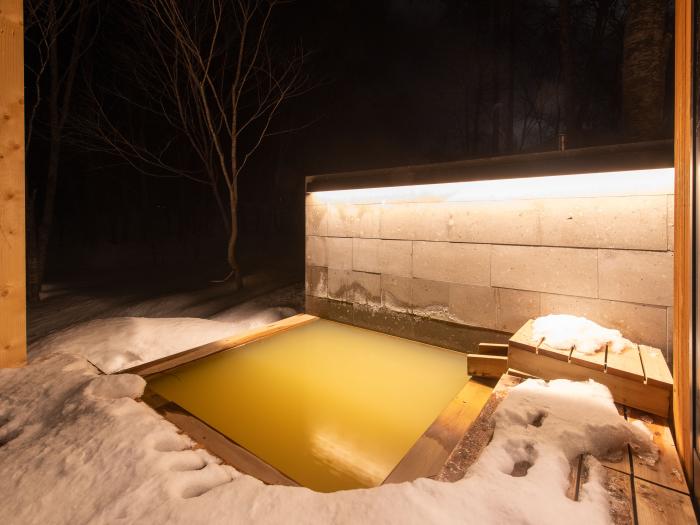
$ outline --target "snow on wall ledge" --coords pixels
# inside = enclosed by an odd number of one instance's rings
[[[307,194],[306,206],[306,277],[307,311],[347,322],[366,318],[368,310],[374,317],[445,321],[488,331],[513,332],[528,319],[559,312],[580,315],[621,331],[628,339],[662,349],[669,363],[672,359],[673,203],[672,169],[636,172],[464,183],[393,189],[355,190]],[[372,326],[381,329],[383,320]]]

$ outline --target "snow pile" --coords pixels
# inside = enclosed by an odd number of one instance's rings
[[[606,328],[586,318],[563,314],[553,314],[538,318],[533,322],[532,337],[533,342],[538,343],[544,338],[547,345],[559,349],[568,350],[575,346],[577,351],[586,354],[592,354],[599,350],[604,350],[606,344],[610,344],[609,349],[616,353],[620,353],[627,347],[633,345],[630,341],[624,338],[619,330]]]
[[[68,352],[82,355],[105,373],[111,373],[244,332],[254,328],[268,324],[294,314],[294,310],[287,308],[269,308],[252,310],[248,308],[243,315],[230,315],[226,322],[192,318],[152,318],[130,317],[99,319],[80,324],[51,335],[37,342],[32,348],[34,355],[38,355],[48,350]]]
[[[127,339],[110,333],[125,320],[105,321],[72,332],[75,340],[66,335],[43,342],[41,356],[30,350],[30,363],[26,368],[0,370],[0,492],[3,496],[3,523],[183,523],[323,523],[354,524],[359,523],[442,524],[561,523],[564,518],[568,525],[609,523],[608,499],[602,484],[603,469],[593,459],[590,478],[581,489],[582,499],[578,503],[566,497],[570,460],[585,452],[603,457],[620,450],[626,442],[647,455],[654,453],[649,437],[618,415],[607,388],[595,383],[527,381],[515,388],[497,410],[494,438],[462,481],[443,483],[427,479],[369,489],[322,494],[303,488],[268,486],[217,461],[144,404],[131,398],[139,396],[144,382],[132,375],[100,376],[82,356],[82,345],[107,340],[116,353],[145,348],[154,335],[146,333],[146,327],[162,335],[176,326],[181,338],[191,338],[203,325],[196,319],[163,319],[146,323]]]

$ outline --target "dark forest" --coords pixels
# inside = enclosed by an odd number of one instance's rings
[[[264,263],[302,272],[304,175],[425,163],[556,149],[563,142],[567,148],[669,138],[673,128],[673,6],[662,0],[430,0],[253,2],[150,0],[111,2],[89,0],[31,0],[26,2],[27,182],[30,299],[39,300],[41,282],[64,280],[118,282],[125,280],[197,283],[227,279],[235,281]],[[236,75],[239,64],[251,71],[244,83]],[[240,105],[235,121],[231,118],[231,99]]]

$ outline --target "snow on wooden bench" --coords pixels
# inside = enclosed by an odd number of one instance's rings
[[[545,379],[563,378],[577,380],[592,379],[607,386],[610,390],[616,402],[666,418],[669,414],[673,384],[672,376],[660,350],[644,345],[636,345],[618,354],[607,350],[589,354],[578,352],[574,346],[568,350],[562,350],[549,346],[544,338],[539,341],[533,341],[532,334],[533,320],[529,320],[513,336],[509,341],[508,350],[508,367]]]

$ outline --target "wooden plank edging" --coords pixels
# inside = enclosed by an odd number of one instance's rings
[[[117,373],[135,374],[146,377],[207,356],[265,338],[280,332],[315,321],[318,317],[306,314],[299,314],[228,338],[215,341],[152,361],[119,371]]]

